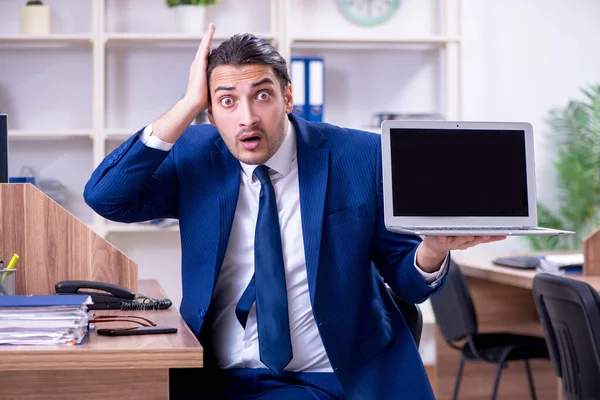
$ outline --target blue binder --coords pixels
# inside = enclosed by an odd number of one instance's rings
[[[91,303],[88,295],[77,295],[20,295],[0,296],[0,309],[4,307],[41,307],[64,306],[82,306]]]
[[[323,118],[324,90],[324,62],[323,58],[316,58],[296,57],[291,59],[291,76],[294,102],[293,113],[309,121],[322,122]]]

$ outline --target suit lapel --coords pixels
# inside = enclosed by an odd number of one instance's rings
[[[239,194],[240,176],[240,166],[239,162],[230,152],[223,141],[220,137],[215,143],[218,149],[211,152],[211,160],[215,182],[214,187],[218,188],[219,206],[219,223],[218,230],[219,238],[218,243],[216,265],[214,278],[216,283],[225,254],[229,240],[234,216]]]
[[[314,303],[318,267],[325,200],[329,171],[329,149],[319,148],[326,139],[317,131],[312,129],[306,122],[291,115],[290,118],[296,129],[298,170],[301,214],[306,263],[311,304]]]

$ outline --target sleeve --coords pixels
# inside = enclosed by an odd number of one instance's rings
[[[385,281],[395,293],[408,302],[415,303],[421,303],[441,289],[445,282],[447,275],[447,268],[439,275],[437,280],[432,285],[428,284],[419,271],[415,263],[416,251],[422,240],[418,235],[393,233],[386,229],[384,220],[383,187],[381,151],[381,144],[377,148],[376,180],[377,212],[375,223],[376,224],[371,247],[371,259]],[[447,256],[448,261],[451,256]]]
[[[147,146],[156,149],[166,151],[170,151],[174,144],[166,142],[157,137],[152,135],[153,129],[153,124],[148,124],[150,125],[146,126],[140,135],[140,140]]]
[[[426,272],[421,269],[417,264],[416,259],[416,251],[415,253],[414,265],[417,270],[425,282],[431,286],[434,287],[440,283],[441,283],[443,276],[445,276],[446,271],[449,260],[449,253],[445,258],[439,270],[435,272],[431,273]]]
[[[174,149],[168,150],[155,148],[143,142],[144,131],[151,133],[150,125],[144,129],[139,131],[119,146],[104,159],[93,172],[84,189],[84,198],[87,204],[97,213],[107,219],[119,222],[138,222],[161,218],[178,218],[178,180],[174,157]]]

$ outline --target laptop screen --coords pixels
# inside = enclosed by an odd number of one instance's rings
[[[7,120],[7,116],[0,114],[0,183],[8,183],[8,137]]]
[[[520,130],[441,129],[424,129],[390,128],[393,216],[456,217],[528,217],[527,171],[525,143],[525,132]]]

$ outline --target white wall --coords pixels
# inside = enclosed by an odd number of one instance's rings
[[[550,109],[566,106],[570,99],[581,98],[580,89],[588,84],[600,84],[600,54],[597,50],[600,37],[600,27],[592,16],[600,15],[600,2],[593,0],[573,0],[569,1],[553,0],[464,0],[464,119],[505,121],[514,120],[531,122],[534,127],[538,200],[552,207],[556,206],[555,174],[552,164],[554,153],[553,138],[545,120]],[[498,249],[526,249],[526,242],[520,238],[509,238],[505,242],[481,246],[479,250]]]
[[[138,279],[157,279],[160,283],[168,298],[172,300],[175,306],[179,307],[181,299],[181,257],[179,249],[181,244],[178,232],[173,231],[169,232],[116,233],[109,234],[107,239],[113,243],[116,247],[138,263]]]

